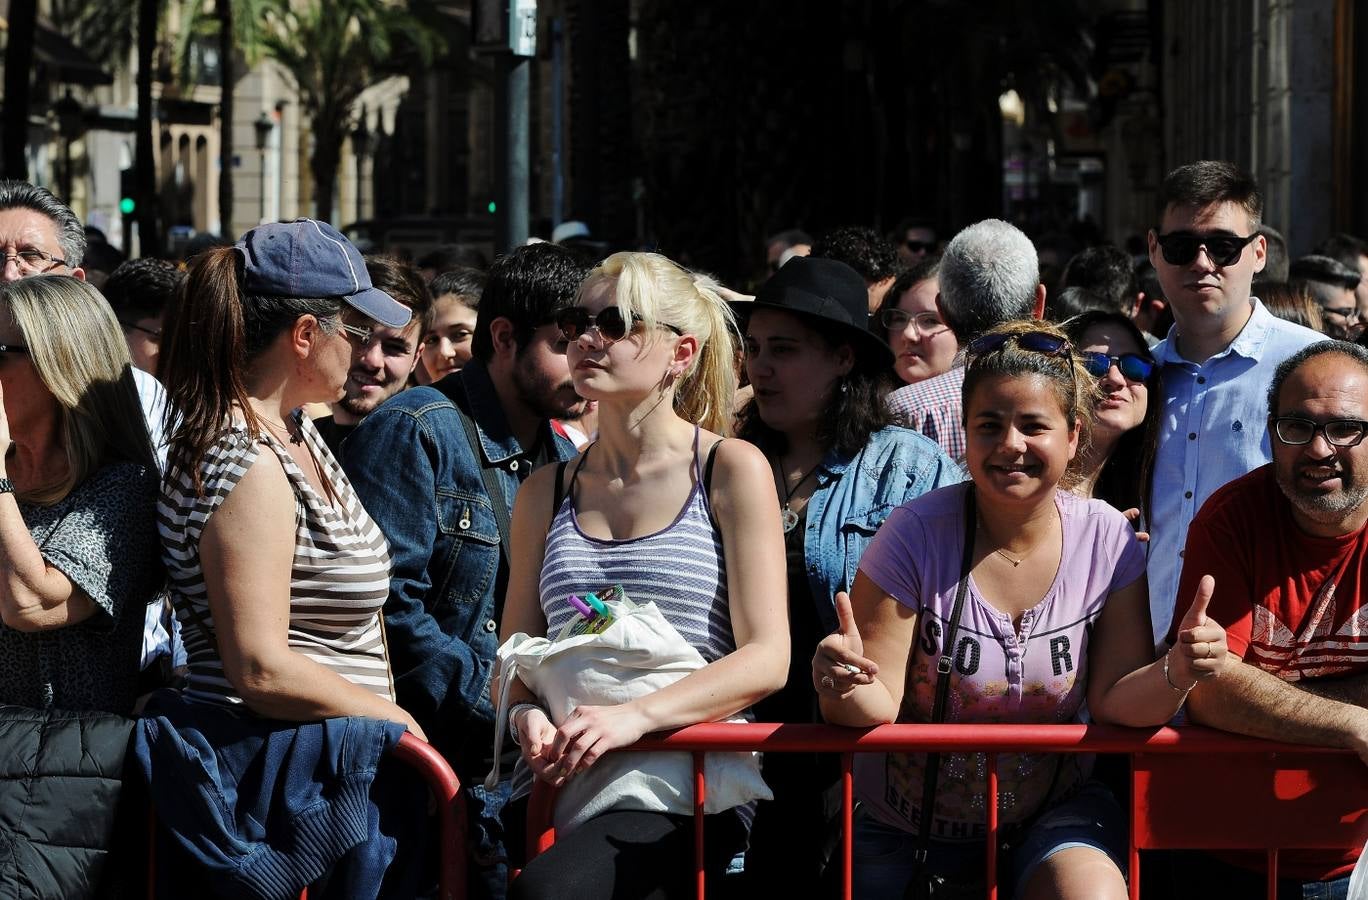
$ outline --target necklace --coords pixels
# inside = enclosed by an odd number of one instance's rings
[[[1015,568],[1020,566],[1025,561],[1026,555],[1019,559],[1014,559],[1001,549],[996,549],[994,552],[1010,563]],[[1027,556],[1029,556],[1029,552],[1028,550]]]
[[[993,552],[1011,564],[1014,569],[1019,567],[1041,544],[1045,542],[1049,538],[1043,538],[1018,558],[1014,558],[1000,548],[996,548]],[[987,538],[988,535],[983,525],[982,519],[980,517],[978,526]]]
[[[795,528],[799,521],[799,514],[792,509],[790,503],[793,496],[799,489],[817,470],[821,466],[821,462],[815,465],[805,473],[791,489],[787,485],[787,477],[783,470],[782,458],[780,458],[778,469],[785,493],[781,514],[781,519],[784,533],[788,534]]]
[[[263,423],[287,437],[291,444],[295,445],[299,445],[303,443],[302,433],[297,433],[293,431],[286,425],[282,422],[276,422],[258,413],[258,417]]]

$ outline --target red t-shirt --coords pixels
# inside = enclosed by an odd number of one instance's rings
[[[1326,538],[1306,534],[1294,523],[1291,505],[1278,486],[1271,463],[1225,485],[1208,499],[1192,522],[1188,534],[1179,591],[1169,641],[1174,642],[1179,622],[1189,607],[1201,577],[1210,573],[1216,581],[1208,615],[1226,629],[1228,648],[1246,662],[1289,682],[1368,672],[1368,609],[1360,609],[1368,579],[1368,527],[1344,536]],[[1287,851],[1278,856],[1282,877],[1322,880],[1347,874],[1358,853]]]

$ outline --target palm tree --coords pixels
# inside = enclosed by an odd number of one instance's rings
[[[383,66],[390,65],[403,50],[415,53],[426,66],[443,43],[437,32],[407,8],[379,0],[260,0],[264,8],[260,23],[260,45],[264,55],[278,63],[295,83],[304,112],[308,117],[315,146],[309,163],[313,179],[315,216],[323,221],[332,219],[336,179],[343,143],[353,127],[353,107],[361,92],[377,80]]]

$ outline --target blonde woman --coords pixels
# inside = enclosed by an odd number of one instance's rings
[[[736,339],[731,313],[712,282],[655,253],[618,253],[589,273],[576,304],[559,316],[576,392],[600,403],[599,438],[567,464],[535,473],[520,490],[513,515],[512,565],[501,633],[554,634],[568,621],[565,597],[620,583],[633,600],[652,601],[709,664],[668,687],[618,706],[580,706],[558,729],[520,681],[512,685],[511,729],[520,739],[523,757],[537,777],[556,785],[588,769],[607,751],[630,745],[649,732],[733,716],[784,685],[788,662],[784,553],[777,501],[766,457],[752,445],[720,437],[730,433]],[[688,892],[692,820],[662,813],[618,810],[599,815],[558,840],[553,849],[531,861],[511,889],[515,897],[671,896]],[[715,814],[708,828],[707,863],[714,872],[742,847],[752,810],[739,808]]]
[[[128,351],[119,325],[106,301],[94,288],[69,275],[41,275],[0,286],[0,703],[30,707],[131,713],[135,698],[145,606],[154,600],[163,581],[155,519],[157,469],[134,383]]]

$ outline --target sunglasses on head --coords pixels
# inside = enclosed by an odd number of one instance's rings
[[[1170,265],[1187,265],[1195,259],[1200,249],[1205,248],[1212,263],[1221,267],[1232,265],[1239,260],[1245,247],[1259,237],[1257,232],[1244,237],[1219,234],[1198,234],[1190,232],[1175,232],[1168,234],[1157,234],[1156,239],[1160,247],[1163,259]]]
[[[1116,356],[1110,356],[1104,353],[1088,351],[1082,351],[1079,355],[1085,369],[1096,378],[1104,378],[1112,366],[1116,366],[1124,378],[1132,382],[1146,382],[1155,369],[1155,363],[1138,354],[1126,353]]]
[[[560,311],[556,318],[556,324],[568,341],[574,341],[591,329],[595,329],[604,341],[613,342],[622,340],[644,320],[638,315],[632,312],[630,321],[624,319],[618,307],[609,305],[594,315],[583,306],[571,306]],[[664,323],[656,323],[678,334],[683,333],[678,327]]]
[[[980,356],[1001,350],[1009,343],[1013,343],[1020,349],[1051,356],[1071,357],[1071,345],[1067,339],[1044,332],[1026,332],[1022,333],[997,333],[980,336],[969,343],[966,348],[969,356]]]

